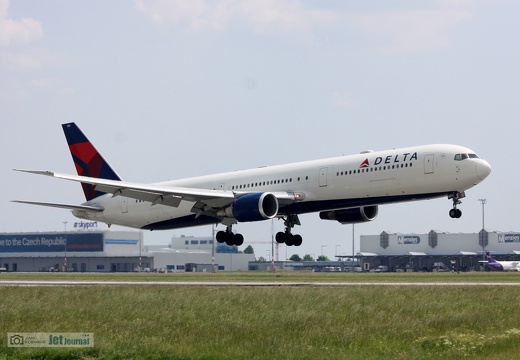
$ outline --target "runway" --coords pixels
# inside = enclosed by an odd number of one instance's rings
[[[463,286],[482,286],[486,287],[493,286],[520,286],[520,282],[221,282],[217,281],[213,282],[202,282],[188,281],[184,282],[166,281],[150,281],[146,282],[140,281],[0,281],[0,286],[42,287],[63,286],[164,286],[184,286],[223,287],[321,287],[339,287],[374,286],[429,286],[433,287],[440,286],[448,286],[452,287]]]

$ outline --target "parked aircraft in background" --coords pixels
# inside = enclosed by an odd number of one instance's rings
[[[498,271],[520,271],[520,261],[498,261],[493,258],[488,251],[487,253],[486,251],[487,258],[487,262],[484,261],[484,263],[485,267],[491,270]]]
[[[149,230],[170,229],[220,223],[226,226],[226,230],[217,232],[216,240],[232,245],[242,245],[243,235],[232,232],[232,225],[242,222],[260,221],[275,218],[284,219],[285,231],[276,235],[277,242],[298,246],[302,244],[302,236],[292,233],[293,226],[300,225],[299,214],[318,212],[321,219],[337,221],[344,224],[372,221],[377,217],[379,205],[444,197],[451,199],[453,204],[449,214],[451,218],[459,218],[462,213],[457,207],[466,190],[483,181],[491,172],[490,165],[469,149],[458,145],[428,145],[381,151],[364,151],[359,154],[230,172],[151,184],[136,183],[123,181],[95,148],[75,123],[62,124],[78,175],[61,174],[50,171],[16,170],[80,182],[87,201],[81,205],[17,200],[16,202],[70,209],[79,218]]]

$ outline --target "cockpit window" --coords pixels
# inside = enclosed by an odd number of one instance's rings
[[[459,161],[464,160],[469,158],[474,159],[479,159],[478,155],[474,154],[469,154],[464,153],[460,154],[456,154],[454,158],[454,160]]]

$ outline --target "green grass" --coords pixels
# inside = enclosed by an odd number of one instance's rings
[[[324,287],[199,287],[123,286],[17,287],[1,287],[0,326],[4,334],[0,338],[0,358],[19,359],[33,358],[38,359],[261,359],[269,358],[300,359],[423,359],[480,358],[492,359],[515,358],[520,351],[520,325],[517,314],[520,310],[520,288],[511,286],[429,287],[386,286]],[[279,274],[255,274],[234,274],[147,274],[145,279],[171,279],[238,281],[354,281],[398,281],[399,276],[406,275],[406,281],[427,281],[434,275],[442,281],[494,281],[517,282],[517,274],[478,274],[480,278],[464,274]],[[94,332],[96,346],[92,349],[37,349],[7,347],[7,332]],[[142,274],[112,274],[104,279],[142,280]],[[70,274],[44,274],[54,279],[70,279]],[[40,278],[40,274],[15,274],[26,280]],[[10,274],[1,274],[0,280],[14,279]],[[72,274],[78,278],[92,279],[90,275]]]

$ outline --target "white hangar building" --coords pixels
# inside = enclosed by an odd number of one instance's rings
[[[405,269],[409,271],[431,271],[437,263],[443,263],[448,269],[463,270],[479,270],[484,255],[487,250],[498,260],[520,260],[520,232],[503,232],[482,230],[478,233],[449,233],[432,230],[427,234],[406,234],[383,231],[380,235],[360,235],[360,251],[357,255],[364,270],[368,270],[381,265],[388,265],[390,272],[399,269]]]
[[[238,253],[238,246],[229,246],[225,244],[214,243],[213,237],[195,237],[183,235],[179,237],[172,237],[170,244],[166,246],[161,246],[155,245],[145,246],[144,250],[154,258],[155,268],[167,270],[169,272],[200,271],[211,272],[214,265],[217,271],[244,271],[248,270],[249,262],[255,260],[255,254],[246,254]]]

